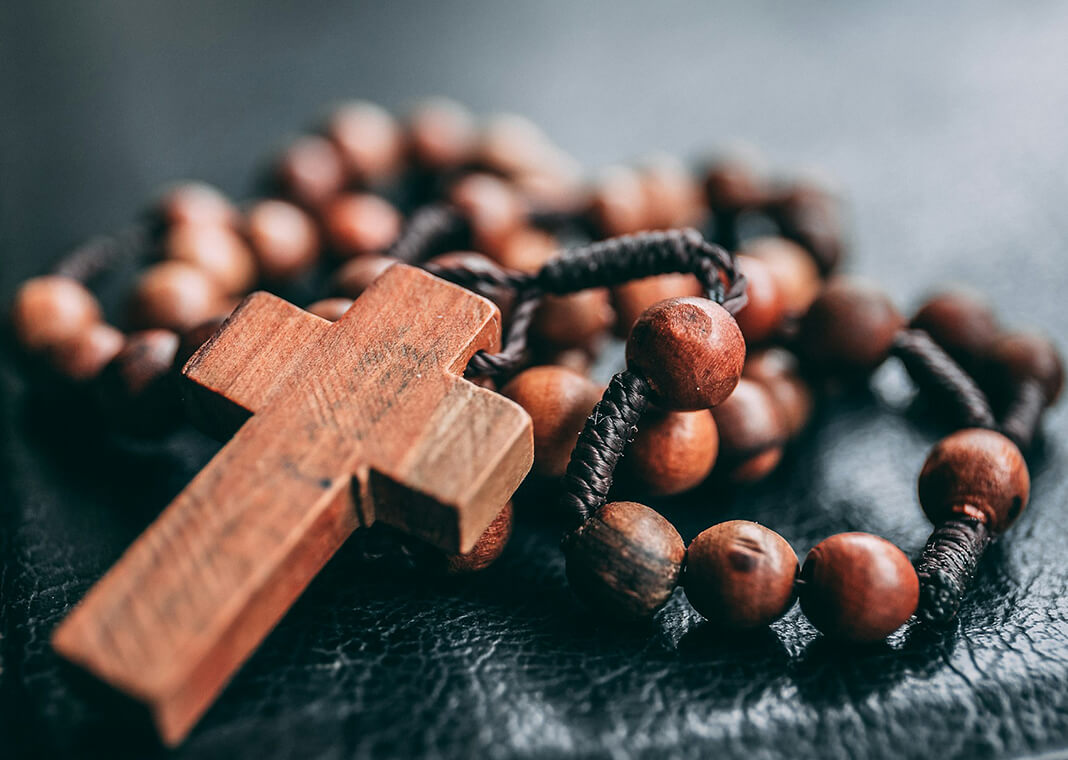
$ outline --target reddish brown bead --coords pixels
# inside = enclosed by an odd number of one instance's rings
[[[164,251],[167,258],[187,263],[201,270],[213,278],[222,290],[229,294],[245,293],[253,287],[257,279],[256,261],[245,242],[232,228],[210,225],[179,224],[171,227],[164,242]]]
[[[511,535],[513,526],[513,505],[509,500],[470,551],[464,554],[451,554],[445,556],[446,572],[451,575],[472,573],[483,570],[499,558],[503,552]]]
[[[144,434],[166,432],[180,419],[179,398],[173,383],[173,367],[180,340],[175,332],[162,329],[152,329],[130,334],[123,348],[98,376],[96,387],[102,410],[112,424],[121,429]]]
[[[910,323],[911,327],[926,331],[945,350],[960,361],[973,361],[985,354],[991,342],[998,336],[999,328],[995,314],[986,299],[976,292],[962,289],[957,289],[937,294],[928,299],[915,314]]]
[[[787,436],[787,429],[778,407],[763,385],[743,377],[730,396],[712,411],[719,432],[721,459],[729,478],[737,482],[751,482],[763,478],[777,466],[781,458],[783,444]]]
[[[125,342],[125,337],[122,332],[111,326],[104,323],[94,323],[79,333],[60,342],[49,350],[49,358],[53,367],[65,378],[77,382],[83,382],[95,378],[123,347]]]
[[[537,364],[559,366],[573,371],[584,376],[588,375],[594,359],[587,350],[579,348],[554,350],[538,355]]]
[[[965,429],[943,438],[930,452],[919,477],[919,498],[925,513],[935,525],[957,516],[967,516],[982,520],[994,534],[1004,532],[1019,516],[1029,501],[1030,481],[1027,465],[1018,447],[1006,437],[994,431],[982,429]]]
[[[765,626],[783,616],[795,601],[795,583],[799,568],[797,556],[787,541],[774,531],[749,521],[735,520],[714,525],[698,535],[688,547],[686,567],[682,582],[687,598],[696,610],[717,627],[729,630],[748,630]]]
[[[234,226],[238,219],[238,214],[232,203],[216,188],[201,182],[183,182],[174,185],[165,190],[157,204],[158,215],[165,225],[186,224],[217,226]]]
[[[634,324],[646,309],[661,301],[671,298],[698,297],[705,295],[702,286],[694,275],[677,273],[672,273],[633,280],[615,287],[612,291],[613,304],[617,313],[616,334],[626,338]]]
[[[765,264],[776,283],[784,301],[786,312],[793,314],[800,315],[806,312],[819,293],[823,285],[818,268],[809,254],[797,244],[787,239],[776,237],[762,237],[746,241],[739,251],[748,256],[759,259]]]
[[[1027,380],[1037,381],[1041,385],[1048,404],[1054,403],[1059,397],[1064,385],[1064,371],[1063,362],[1054,344],[1047,338],[1039,334],[1017,332],[1001,335],[990,345],[987,358],[991,365],[1005,377],[1001,378],[1012,384],[1018,384]]]
[[[352,102],[339,107],[331,117],[327,125],[327,133],[338,148],[350,176],[361,182],[377,182],[394,174],[399,168],[404,152],[403,133],[396,121],[388,112],[376,105],[364,102]]]
[[[702,192],[697,182],[683,163],[674,157],[663,155],[658,155],[645,162],[640,171],[640,179],[644,196],[644,204],[648,227],[652,229],[663,229],[696,226],[700,223],[704,214]]]
[[[825,271],[833,271],[843,258],[845,246],[843,226],[838,201],[826,189],[816,184],[807,183],[792,186],[776,200],[776,215],[791,232],[791,236],[801,241],[822,265]]]
[[[68,277],[51,275],[32,278],[23,283],[16,292],[12,309],[12,325],[15,337],[22,348],[31,352],[45,351],[82,334],[101,319],[101,309],[95,297],[78,281]]]
[[[594,224],[604,238],[637,232],[648,228],[649,216],[646,204],[647,197],[640,177],[636,171],[627,167],[612,167],[602,172],[593,188],[590,213]]]
[[[320,244],[319,235],[314,221],[308,214],[293,204],[277,200],[263,200],[250,207],[246,217],[246,232],[260,271],[265,279],[277,281],[291,279],[310,269],[318,259]]]
[[[333,277],[333,290],[349,298],[358,298],[377,278],[398,261],[395,257],[377,255],[369,255],[351,259],[340,267]]]
[[[493,171],[507,176],[528,171],[537,170],[555,151],[547,137],[537,125],[525,117],[514,114],[498,114],[488,120],[482,131],[477,149],[478,163]]]
[[[501,393],[524,408],[533,420],[534,450],[534,472],[545,477],[561,477],[566,470],[570,456],[586,419],[601,396],[601,389],[586,377],[560,366],[540,366],[525,370],[513,378],[501,389]]]
[[[669,495],[683,492],[695,487],[705,480],[712,471],[719,449],[719,439],[716,425],[709,410],[673,412],[654,409],[644,415],[639,425],[637,434],[626,450],[624,466],[627,472],[637,478],[648,492],[654,495]]]
[[[633,327],[626,348],[628,368],[646,377],[658,405],[671,410],[694,410],[714,407],[732,393],[740,378],[745,356],[745,343],[737,324],[728,312],[713,301],[702,298],[678,298],[661,302],[646,310]]]
[[[422,166],[435,170],[453,169],[470,161],[474,153],[478,136],[474,120],[469,111],[457,102],[443,98],[434,98],[423,102],[413,110],[408,121],[409,146],[413,157]]]
[[[560,296],[546,295],[538,307],[531,327],[536,336],[554,347],[567,348],[585,348],[594,346],[616,320],[607,289],[594,288]]]
[[[346,169],[342,157],[332,142],[322,137],[307,135],[297,139],[280,156],[276,169],[278,181],[286,195],[301,205],[311,208],[318,207],[342,191],[346,181]]]
[[[385,251],[396,239],[401,231],[403,220],[395,208],[385,200],[375,195],[367,194],[350,194],[338,196],[326,204],[323,209],[323,223],[327,238],[334,252],[342,257],[346,258]]]
[[[748,354],[742,376],[760,383],[768,392],[777,406],[789,436],[793,436],[800,432],[807,423],[811,415],[813,404],[812,392],[798,374],[798,363],[795,356],[782,348],[772,347]]]
[[[329,321],[334,322],[341,318],[353,303],[353,299],[340,297],[322,299],[311,304],[307,307],[307,311]]]
[[[904,324],[904,319],[883,291],[865,281],[855,278],[837,277],[830,281],[810,308],[802,321],[799,341],[807,357],[822,371],[870,372],[880,365],[888,356],[895,337]]]
[[[452,187],[449,194],[450,200],[468,220],[475,246],[480,251],[493,254],[502,248],[509,236],[525,224],[526,209],[522,200],[512,187],[499,178],[486,174],[472,174],[465,177]]]
[[[567,576],[572,590],[588,605],[612,617],[628,619],[640,619],[652,616],[669,598],[677,583],[682,562],[686,552],[685,545],[675,528],[656,511],[635,502],[614,502],[606,505],[564,541]]]
[[[738,267],[746,279],[747,304],[734,316],[748,346],[767,340],[776,334],[786,315],[786,304],[778,285],[768,266],[760,259],[740,254],[737,258]]]
[[[504,268],[531,273],[537,272],[545,263],[559,254],[559,248],[556,238],[552,235],[540,230],[528,227],[521,227],[505,238],[499,250],[494,252],[494,259]]]
[[[231,304],[215,280],[202,270],[181,261],[163,261],[144,271],[138,280],[131,297],[129,311],[131,321],[135,326],[145,328],[162,328],[182,332],[197,326],[210,319],[229,312]]]
[[[746,164],[736,159],[727,159],[716,163],[707,169],[705,180],[705,192],[709,207],[716,210],[735,211],[761,205],[769,199],[769,190],[765,181],[759,174]]]
[[[871,534],[855,532],[838,534],[825,539],[810,551],[802,568],[801,608],[812,624],[828,637],[857,642],[875,642],[883,640],[906,622],[915,612],[919,597],[919,580],[908,557],[892,543]]]

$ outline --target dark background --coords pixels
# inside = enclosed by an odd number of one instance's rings
[[[358,96],[399,108],[425,94],[450,94],[478,111],[513,110],[528,114],[590,168],[664,149],[688,157],[742,140],[761,147],[774,168],[826,172],[850,203],[854,270],[877,278],[906,309],[935,284],[961,280],[989,292],[1008,323],[1038,326],[1064,340],[1068,221],[1068,7],[1060,3],[681,3],[513,3],[37,2],[0,9],[0,302],[75,242],[126,223],[160,183],[180,177],[202,177],[243,198],[261,161],[336,99]],[[901,632],[884,648],[854,651],[827,646],[795,610],[768,633],[743,643],[715,641],[679,595],[646,631],[602,625],[571,600],[564,581],[551,505],[529,505],[504,559],[479,578],[445,582],[368,575],[343,549],[176,754],[189,757],[534,757],[564,755],[951,757],[1025,755],[1068,744],[1068,528],[1065,524],[1068,415],[1060,408],[1047,418],[1047,439],[1032,463],[1032,507],[987,562],[957,627],[943,633]],[[157,751],[121,713],[57,663],[46,644],[51,627],[209,457],[214,446],[190,431],[158,446],[115,445],[99,438],[77,415],[43,404],[6,352],[0,364],[2,440],[0,507],[0,755],[149,755]],[[687,539],[712,522],[738,515],[767,522],[803,553],[824,535],[855,528],[881,534],[916,553],[929,530],[914,498],[915,479],[928,447],[943,431],[908,403],[908,386],[890,366],[877,377],[875,394],[847,398],[827,407],[772,481],[736,494],[709,488],[664,508]]]

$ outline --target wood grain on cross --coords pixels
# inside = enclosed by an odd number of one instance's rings
[[[179,742],[234,673],[353,530],[380,520],[451,552],[469,550],[515,490],[533,462],[530,417],[511,401],[461,379],[462,371],[475,350],[496,350],[500,337],[500,313],[489,301],[413,268],[397,265],[377,280],[337,323],[330,323],[265,292],[249,296],[212,339],[191,358],[182,372],[195,389],[191,397],[201,418],[238,431],[57,628],[52,641],[60,654],[148,705],[164,742]]]

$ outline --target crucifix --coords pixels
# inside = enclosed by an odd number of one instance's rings
[[[379,278],[335,324],[266,293],[253,293],[183,368],[194,413],[219,433],[236,431],[228,443],[157,518],[59,626],[52,637],[56,651],[118,689],[147,704],[163,742],[173,745],[182,740],[219,692],[354,529],[381,521],[453,553],[469,551],[520,483],[533,462],[531,419],[517,404],[461,378],[465,366],[476,350],[496,351],[500,340],[500,314],[489,300],[400,263]]]

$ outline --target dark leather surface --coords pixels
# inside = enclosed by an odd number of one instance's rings
[[[877,278],[908,308],[935,282],[961,280],[991,292],[1008,322],[1038,325],[1064,340],[1066,261],[1068,11],[1054,3],[994,5],[757,4],[731,9],[700,3],[621,8],[614,4],[394,4],[379,9],[250,2],[172,4],[167,10],[132,1],[89,4],[34,2],[3,9],[0,201],[0,295],[6,303],[18,280],[40,271],[70,243],[128,220],[154,185],[181,175],[204,177],[240,195],[265,151],[334,97],[355,94],[397,105],[423,93],[446,92],[480,107],[526,111],[590,166],[661,148],[688,155],[740,135],[766,148],[774,165],[826,167],[853,205],[855,270]],[[523,505],[515,539],[498,565],[476,578],[442,581],[365,571],[350,547],[332,561],[175,755],[236,758],[652,756],[673,757],[1019,757],[1068,745],[1068,522],[1068,414],[1062,407],[1047,418],[1045,441],[1032,461],[1033,505],[987,559],[956,626],[937,635],[909,629],[874,650],[827,645],[795,610],[766,633],[738,641],[716,640],[678,594],[648,629],[628,629],[598,621],[571,599],[565,584],[553,506],[542,499]],[[0,756],[143,757],[160,753],[137,721],[49,651],[48,634],[62,615],[211,455],[216,446],[189,430],[158,446],[108,442],[77,411],[30,382],[5,350],[0,368],[0,548]],[[831,532],[867,529],[917,553],[929,531],[913,493],[925,452],[943,429],[909,399],[908,384],[896,367],[886,367],[868,393],[827,404],[772,481],[736,492],[713,486],[663,506],[687,539],[709,523],[734,516],[761,520],[782,533],[800,553]]]

